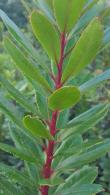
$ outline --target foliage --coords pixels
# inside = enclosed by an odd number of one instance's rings
[[[4,10],[7,14],[8,12],[9,17],[17,24],[18,24],[19,27],[24,28],[22,27],[26,26],[27,21],[25,15],[23,7],[20,1],[18,0],[0,0],[0,9]],[[14,11],[15,9],[16,11],[16,12]]]
[[[95,16],[102,16],[108,8],[104,1],[88,1],[88,3],[76,1],[77,10],[65,0],[62,7],[61,2],[56,0],[46,2],[40,0],[36,3],[40,10],[33,11],[29,19],[35,35],[46,52],[51,62],[47,66],[41,57],[28,39],[12,21],[8,17],[1,9],[0,15],[9,32],[9,36],[4,38],[4,45],[10,55],[15,63],[16,67],[20,69],[34,89],[34,101],[28,99],[26,93],[24,94],[12,85],[6,78],[1,75],[0,80],[1,83],[11,97],[8,101],[7,94],[2,89],[0,93],[0,109],[9,117],[9,122],[10,134],[15,144],[15,147],[0,142],[1,149],[14,155],[18,158],[23,160],[24,164],[24,168],[21,173],[17,170],[3,164],[0,165],[0,172],[1,178],[0,180],[1,194],[36,194],[41,193],[42,195],[51,194],[57,195],[72,194],[92,195],[104,190],[101,186],[93,183],[98,174],[96,166],[91,167],[89,164],[102,156],[110,150],[110,139],[98,139],[95,141],[85,140],[83,134],[91,129],[105,117],[109,109],[109,101],[107,100],[80,114],[68,122],[69,116],[69,108],[76,104],[85,95],[93,88],[97,86],[100,82],[110,79],[109,69],[103,73],[87,81],[74,87],[74,81],[76,77],[85,67],[91,63],[96,55],[106,47],[110,41],[110,29],[106,26],[104,33],[100,20]],[[21,112],[17,105],[13,103],[12,98],[25,110]],[[75,9],[74,15],[68,12],[68,9]],[[66,15],[67,21],[63,19]],[[86,52],[82,51],[86,48]],[[61,13],[61,19],[59,13]]]

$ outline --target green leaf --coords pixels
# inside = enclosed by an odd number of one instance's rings
[[[41,167],[36,166],[36,163],[32,163],[25,161],[25,169],[29,177],[33,183],[36,183],[37,191],[38,189],[38,181],[40,177],[40,173]]]
[[[69,120],[69,116],[70,112],[68,108],[67,110],[63,110],[58,117],[57,124],[57,128],[60,129],[64,128]]]
[[[38,53],[31,43],[26,36],[18,27],[1,9],[0,12],[0,16],[2,19],[8,30],[8,31],[13,38],[15,39],[18,44],[19,46],[19,44],[25,48],[28,52],[34,59],[34,60],[38,62],[42,67],[42,68],[46,67],[44,68],[49,72],[48,68],[45,64],[45,60],[44,62],[43,57],[42,59],[39,53],[38,55]]]
[[[63,87],[57,90],[50,96],[49,95],[48,101],[49,107],[53,110],[60,110],[68,108],[74,106],[80,99],[80,93],[79,89],[74,86],[65,86],[67,87]]]
[[[93,183],[98,174],[98,169],[97,167],[93,167],[85,166],[79,170],[76,171],[66,179],[66,180],[68,187],[72,186],[74,187],[78,186],[82,184],[86,184]]]
[[[54,23],[55,23],[55,22],[52,11],[50,8],[53,7],[48,5],[50,4],[47,4],[47,2],[44,0],[35,0],[39,2],[37,3],[40,10],[42,10],[49,19]],[[52,2],[49,2],[49,3],[53,2],[50,0],[48,0]]]
[[[4,95],[5,94],[0,93],[0,110],[5,114],[6,114],[7,117],[13,122],[17,125],[18,128],[19,126],[23,134],[24,129],[25,130],[22,120],[22,114],[19,113],[15,105],[8,101],[7,100]],[[26,131],[25,136],[27,136],[31,139],[32,139],[29,133],[27,132]]]
[[[81,185],[77,187],[73,187],[69,189],[63,190],[65,191],[60,192],[60,195],[70,195],[72,193],[75,195],[92,195],[100,192],[103,191],[102,186],[97,184],[86,184],[88,185],[85,184],[83,185]],[[57,193],[56,195],[58,195]]]
[[[25,126],[27,129],[28,130],[33,134],[33,136],[37,137],[38,138],[39,137],[44,138],[48,138],[46,139],[52,140],[53,139],[48,130],[47,130],[45,125],[37,118],[29,116],[25,116],[27,117],[24,117],[23,121]]]
[[[23,160],[28,161],[33,163],[33,162],[37,163],[37,160],[35,156],[31,156],[30,158],[30,155],[28,155],[23,152],[21,152],[23,151],[16,148],[6,144],[0,143],[0,149],[11,154],[12,154],[18,158],[22,159]]]
[[[35,81],[37,82],[44,87],[45,90],[51,91],[51,90],[47,82],[41,74],[38,68],[30,62],[27,59],[23,54],[16,46],[9,38],[5,38],[4,40],[4,44],[10,55],[14,61],[16,65],[26,76],[31,78]]]
[[[94,146],[90,148],[90,149],[85,152],[84,152],[78,156],[71,156],[59,164],[59,165],[58,169],[61,170],[71,169],[78,168],[84,165],[88,165],[86,164],[90,163],[103,156],[108,152],[110,151],[110,140],[108,139],[104,141],[99,144],[99,142],[96,146],[96,143],[94,148]]]
[[[89,0],[86,5],[84,11],[85,12],[92,8],[95,4],[96,4],[101,0]]]
[[[48,5],[52,8],[53,6],[53,1],[51,0],[45,0]]]
[[[79,87],[81,92],[84,93],[90,90],[92,89],[90,88],[92,88],[99,84],[103,81],[105,81],[109,79],[110,79],[110,69],[109,69],[104,72],[100,74],[95,77],[84,83]]]
[[[73,119],[67,124],[66,128],[70,128],[74,126],[75,125],[79,124],[86,120],[92,119],[92,115],[93,116],[96,114],[103,113],[104,111],[108,112],[109,105],[105,103],[106,104],[101,104],[97,105],[92,108],[91,108],[85,112],[81,114]]]
[[[65,184],[60,185],[57,189],[55,194],[54,195],[59,192],[63,189],[64,190],[65,188],[65,190],[70,188],[71,187],[77,187],[83,184],[89,184],[93,183],[95,179],[98,174],[98,169],[95,167],[84,166],[84,167],[79,170],[76,171],[72,174],[65,180]]]
[[[60,28],[61,32],[70,32],[77,21],[80,15],[82,10],[85,3],[85,0],[70,0],[72,1],[64,0],[55,0],[53,1],[55,14],[57,22]]]
[[[3,194],[4,195],[8,195],[6,194],[11,195],[16,195],[14,194],[19,195],[25,195],[25,193],[19,189],[16,185],[14,185],[16,186],[12,185],[12,183],[8,181],[4,178],[0,177],[0,191],[1,195]]]
[[[78,133],[82,134],[88,130],[92,128],[99,122],[104,118],[108,111],[109,105],[107,104],[100,104],[96,106],[95,106],[87,111],[81,114],[70,121],[67,125],[65,129],[59,132],[59,136],[61,136],[61,139],[64,139],[73,134],[80,134]]]
[[[75,33],[80,32],[85,28],[92,19],[99,16],[99,18],[104,11],[105,11],[108,6],[106,2],[105,4],[105,1],[99,0],[99,2],[93,6],[90,10],[86,11],[86,13],[82,15],[78,22],[77,21],[77,25],[73,29],[70,35],[71,36],[69,37],[74,36]]]
[[[67,140],[62,141],[62,142],[58,147],[54,155],[54,156],[58,156],[58,155],[66,157],[71,155],[77,152],[77,153],[81,152],[82,148],[83,140],[82,141],[82,136],[80,135],[74,135],[76,136],[71,136],[66,139]]]
[[[98,144],[102,143],[104,140],[104,138],[98,138],[94,139],[95,138],[87,140],[84,142],[83,149],[84,152],[86,150],[89,149],[94,146],[94,147]]]
[[[27,51],[28,49],[30,53],[31,51],[32,53],[33,47],[29,41],[28,39],[17,26],[7,15],[4,11],[0,9],[0,17],[1,17],[9,32],[15,39],[16,40],[20,42],[22,46],[23,44],[26,49],[27,47]]]
[[[33,113],[36,113],[36,109],[35,108],[30,101],[28,101],[26,97],[22,94],[21,95],[20,91],[18,91],[13,85],[12,86],[10,82],[1,76],[0,77],[0,81],[5,88],[6,89],[7,89],[10,95],[19,103],[27,110]]]
[[[39,180],[39,184],[40,186],[44,186],[47,185],[51,187],[59,185],[65,182],[62,178],[57,176],[58,177],[54,177],[50,179],[45,179]]]
[[[108,27],[104,32],[103,46],[103,49],[110,44],[110,27]]]
[[[91,62],[94,58],[98,52],[101,45],[102,41],[103,34],[102,27],[98,19],[96,17],[87,27],[83,32],[75,47],[72,52],[68,63],[65,69],[64,70],[62,78],[62,82],[64,82],[70,78],[68,77],[75,76],[81,71],[81,70],[85,68],[85,66],[86,66],[91,63]],[[85,52],[84,50],[85,48]]]
[[[15,183],[25,186],[29,187],[30,185],[31,187],[35,185],[36,184],[32,182],[26,174],[22,172],[17,170],[18,169],[13,168],[2,163],[0,163],[0,175],[4,176],[5,177],[13,183]]]
[[[34,33],[37,38],[43,47],[46,51],[49,57],[53,59],[54,61],[58,61],[59,60],[60,46],[60,40],[55,28],[51,23],[42,13],[43,12],[38,12],[34,11],[33,13],[32,11],[31,18],[31,23],[33,30]]]
[[[42,150],[41,150],[39,141],[38,139],[36,143],[36,141],[33,137],[26,134],[28,132],[24,133],[26,132],[24,131],[19,128],[17,128],[14,124],[13,126],[10,122],[10,129],[9,127],[10,135],[11,137],[14,142],[17,149],[21,150],[26,154],[32,156],[36,156],[42,166],[43,162],[44,159],[42,157],[43,153],[42,155]]]
[[[11,102],[7,101],[7,100],[4,95],[5,94],[0,93],[0,111],[1,109],[3,113],[6,114],[9,119],[12,119],[10,120],[16,124],[16,125],[22,128],[24,127],[21,119],[21,115],[20,114],[16,108]]]
[[[42,93],[37,92],[36,95],[36,100],[38,109],[40,113],[43,118],[48,119],[49,116],[47,102],[47,97],[45,97],[42,95],[40,94]]]
[[[74,154],[75,155],[80,154],[83,150],[83,140],[81,136],[82,135],[75,134],[77,135],[72,135],[63,140],[62,142],[57,144],[57,149],[55,151],[55,155],[54,153],[55,159],[53,162],[53,166],[55,170],[56,169],[60,163],[61,162],[66,158]],[[57,140],[60,142],[60,139]]]

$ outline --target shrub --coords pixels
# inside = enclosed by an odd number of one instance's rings
[[[23,117],[15,105],[5,97],[4,92],[0,93],[0,108],[9,118],[9,124],[10,134],[15,144],[15,147],[2,143],[0,145],[1,149],[14,155],[24,161],[24,168],[21,172],[16,169],[1,163],[0,168],[0,177],[1,194],[7,194],[32,195],[40,193],[43,195],[65,195],[69,194],[80,195],[93,195],[103,190],[101,186],[93,183],[98,173],[97,167],[90,166],[90,163],[101,157],[110,150],[110,139],[99,139],[96,141],[84,141],[83,134],[94,127],[97,123],[103,119],[107,113],[109,108],[109,100],[93,107],[69,121],[69,109],[78,103],[82,96],[98,84],[110,78],[110,68],[96,77],[91,79],[79,86],[73,86],[74,79],[86,66],[90,64],[99,52],[107,45],[110,40],[110,28],[104,29],[98,16],[99,16],[106,10],[107,6],[103,1],[89,1],[85,4],[85,0],[76,0],[68,2],[68,0],[63,0],[43,1],[38,1],[39,10],[33,11],[30,17],[30,22],[34,33],[50,59],[50,63],[46,64],[27,38],[13,22],[8,17],[1,9],[0,15],[9,32],[9,36],[4,38],[4,45],[16,65],[23,73],[34,88],[36,97],[36,102],[32,102],[1,75],[0,80],[1,83],[16,102],[20,104],[25,110],[27,114]]]

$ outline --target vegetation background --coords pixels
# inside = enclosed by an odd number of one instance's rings
[[[48,59],[42,51],[38,43],[33,40],[31,30],[28,21],[29,15],[29,11],[33,9],[34,3],[30,0],[0,0],[0,9],[4,10],[7,14],[22,30],[25,33],[30,37],[33,43],[36,47],[39,53],[41,53],[41,57],[44,58],[46,63],[48,63]],[[21,91],[27,96],[32,95],[33,98],[33,92],[31,86],[27,82],[22,76],[19,71],[15,69],[12,61],[9,56],[3,48],[2,41],[3,36],[7,33],[6,30],[1,21],[0,22],[0,74],[2,73],[9,80]],[[110,81],[103,84],[98,88],[91,91],[88,97],[88,93],[79,104],[75,108],[70,111],[70,118],[72,118],[78,114],[97,104],[97,103],[105,101],[106,99],[110,99]],[[108,66],[110,66],[110,47],[107,47],[101,52],[91,66],[83,71],[83,74],[79,75],[75,82],[79,84],[100,73],[107,69]],[[106,191],[99,194],[103,195],[110,195],[110,153],[94,163],[99,167],[99,174],[96,182],[102,184],[106,190]],[[103,137],[110,137],[110,114],[109,112],[105,119],[93,129],[84,135],[86,139],[90,138],[91,140]],[[13,143],[9,136],[8,127],[8,120],[0,111],[0,141],[13,145]],[[5,162],[5,163],[18,168],[18,169],[22,169],[23,165],[23,162],[16,159],[12,156],[1,151],[0,152],[0,162]],[[104,22],[108,25],[110,25],[110,16]],[[0,88],[1,94],[4,89],[0,84]],[[14,100],[12,104],[17,104]],[[7,93],[7,96],[10,100],[10,97]],[[25,112],[22,109],[21,112]]]

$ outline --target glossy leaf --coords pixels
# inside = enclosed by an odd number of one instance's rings
[[[84,93],[90,90],[92,90],[90,89],[96,86],[102,82],[107,80],[110,79],[110,69],[109,69],[104,72],[91,79],[84,83],[79,87],[81,92]]]
[[[36,37],[39,41],[43,47],[46,51],[49,57],[53,59],[54,61],[58,61],[59,60],[60,46],[60,41],[59,36],[55,28],[48,19],[44,16],[42,12],[38,12],[34,11],[33,13],[32,11],[31,18],[31,23],[33,30],[34,33]]]
[[[85,68],[85,66],[86,66],[91,63],[91,62],[94,58],[98,52],[100,47],[101,47],[103,33],[102,31],[102,27],[100,23],[97,18],[91,22],[83,32],[80,38],[72,52],[68,63],[65,69],[64,70],[63,76],[62,78],[62,82],[64,82],[70,78],[72,76],[76,76],[81,70]],[[84,50],[85,48],[85,52]]]
[[[23,150],[20,150],[7,144],[0,143],[0,149],[11,154],[12,154],[18,158],[22,159],[20,160],[25,160],[33,163],[33,162],[37,163],[37,160],[35,156],[32,157],[32,155],[30,159],[30,155],[28,155],[23,152],[21,151]]]
[[[42,85],[44,88],[45,89],[49,91],[51,90],[47,82],[41,74],[38,68],[32,64],[32,63],[27,60],[27,59],[23,54],[15,45],[9,38],[5,38],[4,40],[4,44],[10,55],[14,61],[16,65],[26,76],[31,78],[35,81]]]
[[[32,104],[32,103],[28,101],[26,97],[22,94],[21,93],[21,92],[16,89],[9,81],[4,78],[0,76],[0,81],[5,88],[6,90],[7,88],[7,90],[11,96],[27,110],[33,113],[36,113],[36,109],[35,108]]]
[[[73,86],[74,87],[69,87],[69,86],[67,87],[63,87],[57,90],[50,96],[49,97],[48,101],[49,107],[53,110],[61,110],[71,107],[77,103],[80,99],[80,93],[79,89]]]
[[[73,0],[69,1],[67,0],[53,0],[55,14],[57,22],[60,28],[61,32],[70,32],[77,21],[80,15],[82,10],[85,3],[85,0]]]
[[[23,122],[24,120],[24,124],[28,131],[30,131],[33,135],[34,136],[38,138],[38,137],[50,139],[51,141],[52,137],[49,132],[46,128],[46,126],[38,119],[34,117],[29,116],[25,116],[27,117],[24,117]]]

